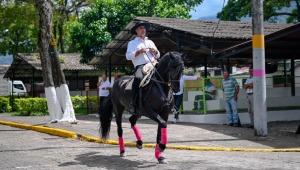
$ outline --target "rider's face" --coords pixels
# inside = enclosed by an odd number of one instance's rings
[[[138,36],[145,36],[146,34],[146,27],[144,26],[140,26],[136,28],[137,37]]]

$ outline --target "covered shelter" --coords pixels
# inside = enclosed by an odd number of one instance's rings
[[[110,42],[106,46],[100,53],[91,60],[89,64],[94,65],[99,65],[109,67],[126,66],[130,66],[132,65],[131,61],[126,60],[125,54],[127,49],[127,43],[136,37],[130,33],[130,30],[137,21],[145,21],[150,23],[151,27],[147,36],[155,43],[162,55],[169,51],[178,50],[187,52],[187,55],[184,60],[186,67],[207,66],[216,66],[220,65],[219,61],[213,56],[216,54],[228,48],[250,40],[252,37],[252,22],[222,21],[211,21],[182,19],[168,18],[146,17],[138,17],[133,20]],[[284,24],[273,24],[269,23],[264,25],[265,31],[267,35],[288,27],[290,25]]]
[[[284,77],[288,78],[287,77],[286,61],[290,59],[291,66],[290,73],[292,78],[291,83],[292,91],[291,89],[292,96],[295,96],[295,60],[300,58],[300,23],[298,23],[267,35],[265,35],[265,57],[267,62],[266,67],[266,72],[273,72],[277,71],[277,61],[284,61]],[[222,59],[230,58],[231,59],[236,59],[244,62],[245,63],[252,64],[252,40],[248,40],[248,41],[232,46],[221,51],[216,53],[215,57]]]
[[[271,61],[285,60],[290,59],[294,60],[300,58],[300,52],[299,48],[300,44],[300,23],[295,24],[277,31],[270,34],[265,34],[265,56],[266,60]],[[221,58],[225,59],[227,58],[243,60],[246,63],[252,63],[252,39],[244,42],[230,47],[222,50],[215,54],[215,57],[221,59]]]
[[[11,80],[21,80],[26,85],[27,89],[28,95],[33,96],[37,96],[44,91],[43,83],[42,68],[39,55],[38,53],[20,53],[16,55],[15,54],[13,62],[4,75],[4,78],[7,78]],[[100,75],[100,71],[95,67],[85,64],[80,63],[80,55],[82,54],[76,53],[66,53],[64,54],[59,54],[59,58],[61,65],[61,67],[65,75],[66,80],[68,84],[70,91],[82,91],[86,89],[96,89],[99,75]]]

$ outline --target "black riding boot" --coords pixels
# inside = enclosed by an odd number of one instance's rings
[[[135,113],[136,113],[136,109],[138,106],[138,97],[139,85],[139,81],[136,79],[135,78],[132,84],[132,95],[131,102],[130,104],[133,108],[132,112]]]

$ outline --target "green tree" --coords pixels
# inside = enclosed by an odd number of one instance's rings
[[[65,46],[69,46],[71,44],[66,44],[65,39],[69,39],[68,34],[65,34],[67,27],[64,27],[65,23],[69,21],[73,18],[79,16],[81,10],[86,7],[89,7],[91,3],[89,2],[92,0],[52,0],[53,12],[54,13],[53,24],[54,33],[55,37],[58,36],[58,46],[60,50],[61,53],[64,53],[66,49],[65,50]]]
[[[38,14],[35,8],[34,2],[31,0],[24,1],[18,0],[12,1],[6,0],[8,1],[0,1],[0,54],[15,54],[19,52],[34,52],[37,48],[37,32],[38,18]]]
[[[82,62],[86,63],[87,62],[103,49],[104,46],[114,37],[133,19],[138,16],[151,16],[156,17],[179,18],[190,18],[189,11],[193,9],[196,5],[200,4],[204,0],[134,0],[97,0],[90,10],[84,11],[78,22],[69,23],[70,29],[71,38],[76,47],[78,51],[82,52]]]
[[[299,0],[285,0],[287,1],[279,0],[264,0],[264,20],[267,20],[275,22],[278,19],[275,17],[285,15],[290,16],[286,19],[288,23],[298,21],[300,21],[300,11]],[[233,21],[239,21],[242,17],[251,16],[252,14],[252,0],[228,0],[227,4],[226,5],[221,12],[219,12],[216,16],[222,20]],[[281,11],[285,8],[295,8],[289,12],[283,12]]]

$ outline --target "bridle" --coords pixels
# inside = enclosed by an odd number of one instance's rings
[[[167,78],[168,76],[168,81],[164,80],[160,74],[154,66],[154,70],[156,74],[157,72],[157,74],[161,80],[159,80],[155,77],[153,77],[150,79],[154,81],[155,82],[157,82],[162,84],[166,84],[167,86],[171,86],[172,82],[179,82],[180,80],[181,79],[176,80],[174,79],[175,75],[179,73],[181,71],[178,69],[183,69],[183,62],[182,61],[178,62],[173,65],[169,61],[167,69],[168,74]],[[176,67],[176,69],[173,69],[171,70],[172,67]],[[169,51],[169,55],[171,55],[170,53]]]

